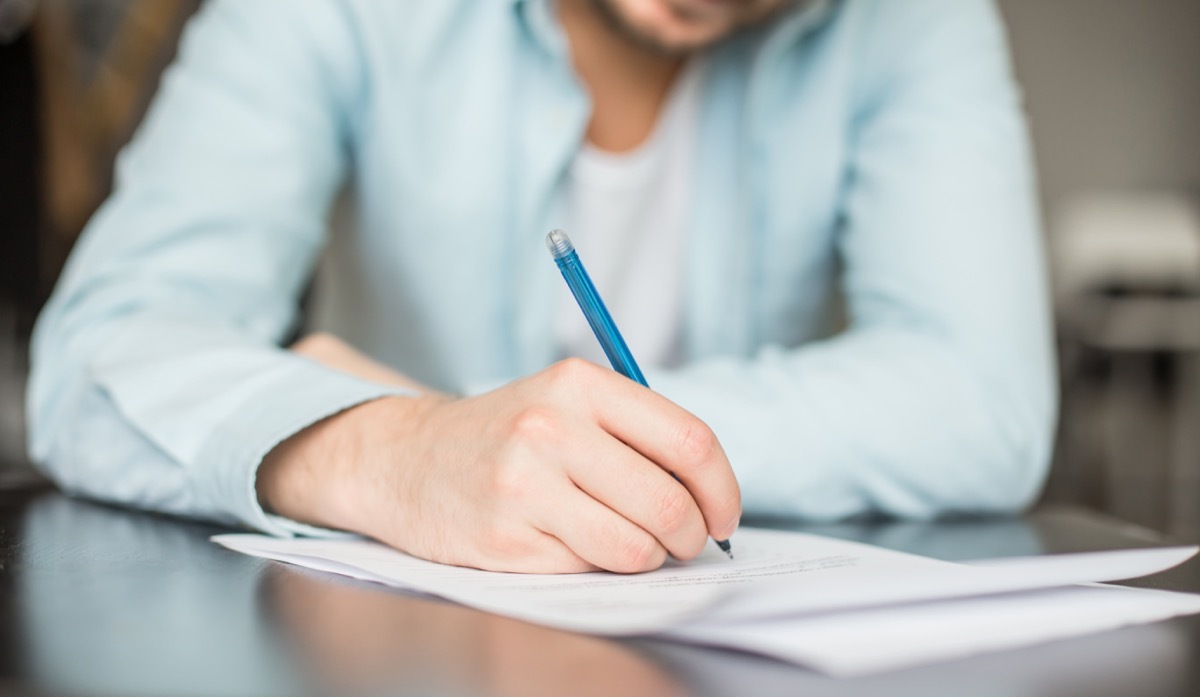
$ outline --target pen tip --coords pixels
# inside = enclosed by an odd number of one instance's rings
[[[733,556],[730,543],[726,540],[716,540],[716,543],[721,550],[727,554],[730,559],[733,559]]]

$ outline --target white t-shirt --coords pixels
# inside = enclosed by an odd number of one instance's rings
[[[583,263],[639,365],[643,367],[671,367],[680,364],[683,271],[695,130],[700,101],[701,67],[695,59],[686,66],[673,87],[650,137],[634,151],[618,154],[602,151],[586,142],[571,164],[564,189],[567,230]],[[563,292],[557,311],[556,338],[561,356],[578,356],[607,367],[609,363],[572,295]]]

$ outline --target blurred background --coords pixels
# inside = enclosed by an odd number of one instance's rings
[[[1024,87],[1039,166],[1061,359],[1062,416],[1046,501],[1078,503],[1187,540],[1200,540],[1200,0],[997,0],[1010,28],[1017,73]],[[202,0],[0,0],[0,483],[31,477],[24,449],[23,400],[29,330],[79,231],[109,190],[113,158],[137,126],[186,21]]]

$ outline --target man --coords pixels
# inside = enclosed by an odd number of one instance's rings
[[[37,330],[30,404],[33,454],[67,489],[156,509],[241,523],[277,534],[322,534],[324,528],[354,531],[436,561],[510,571],[646,570],[732,535],[741,511],[829,519],[870,511],[922,518],[953,510],[1012,511],[1030,502],[1044,476],[1053,418],[1053,373],[1029,152],[1000,22],[987,0],[542,0],[394,2],[314,1],[303,4],[211,2],[191,28],[149,117],[119,163],[117,190],[87,230]],[[573,355],[598,355],[540,240],[555,226],[570,230],[656,392]],[[297,321],[299,299],[323,248],[309,339],[282,350]],[[325,239],[332,199],[350,180],[357,225]],[[840,332],[832,308],[840,294],[848,319]]]

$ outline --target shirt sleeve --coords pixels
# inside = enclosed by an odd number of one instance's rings
[[[829,340],[792,348],[766,347],[750,359],[709,359],[677,371],[651,375],[651,385],[710,423],[726,448],[742,486],[747,511],[828,519],[872,511],[909,517],[928,517],[952,511],[1010,512],[1029,504],[1041,487],[1048,465],[1056,406],[1055,371],[1031,153],[1000,17],[987,0],[880,0],[856,5],[863,26],[856,117],[838,244],[849,317],[848,330]]]
[[[342,374],[278,348],[296,322],[298,299],[323,241],[327,211],[345,173],[355,103],[361,89],[361,73],[350,24],[333,2],[253,3],[220,0],[208,3],[186,32],[177,63],[166,73],[161,91],[134,141],[120,156],[114,193],[88,226],[35,330],[29,400],[30,447],[33,458],[67,490],[161,511],[240,523],[281,535],[304,529],[267,516],[256,501],[255,478],[260,460],[275,444],[316,421],[353,405],[399,391]]]

